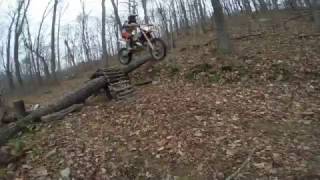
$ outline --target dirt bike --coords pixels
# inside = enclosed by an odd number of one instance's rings
[[[167,53],[167,47],[163,40],[154,36],[154,25],[141,25],[137,26],[137,31],[134,31],[132,35],[133,35],[133,47],[129,48],[129,40],[123,40],[119,42],[123,44],[127,47],[119,49],[118,55],[120,63],[124,65],[129,65],[132,60],[132,58],[133,54],[144,50],[148,50],[150,54],[153,59],[158,61],[162,60],[166,57]]]

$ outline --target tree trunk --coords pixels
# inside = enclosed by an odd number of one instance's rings
[[[168,43],[170,39],[170,37],[168,27],[166,14],[165,9],[160,3],[158,6],[158,12],[161,18],[163,28],[164,28],[166,39]]]
[[[74,55],[72,52],[72,51],[67,40],[64,41],[64,42],[67,49],[67,55],[70,62],[71,60],[72,66],[75,66],[76,65]]]
[[[312,8],[312,4],[311,4],[310,0],[304,0],[305,3],[308,8]]]
[[[57,54],[58,62],[57,60],[58,64],[58,71],[61,71],[62,68],[61,65],[60,48],[60,36],[61,24],[62,10],[60,10],[58,22],[58,26],[57,39]]]
[[[9,27],[7,39],[6,56],[6,74],[8,81],[9,88],[12,90],[15,88],[12,74],[11,70],[10,66],[11,68],[11,60],[10,62],[11,54],[10,56],[11,52],[11,38],[12,30],[15,18],[15,14],[14,17],[13,17]]]
[[[106,35],[106,13],[105,0],[103,0],[101,1],[102,13],[102,29],[101,33],[102,45],[102,58],[104,62],[105,60],[107,65],[108,65],[107,58],[107,52]]]
[[[24,101],[22,100],[17,101],[13,102],[13,106],[15,110],[15,114],[16,113],[18,118],[22,118],[26,116],[27,114]]]
[[[175,37],[174,36],[174,32],[173,23],[172,16],[170,16],[170,29],[171,31],[170,36],[171,48],[176,48]]]
[[[315,25],[315,30],[318,32],[320,32],[320,4],[319,0],[313,0],[312,7],[313,14]]]
[[[120,17],[118,11],[118,6],[115,2],[114,0],[111,0],[111,2],[113,6],[114,11],[115,19],[119,28],[119,31],[122,27],[122,25]]]
[[[213,8],[214,8],[214,16],[217,34],[218,46],[218,50],[221,52],[226,53],[230,53],[231,51],[231,44],[229,36],[225,23],[223,11],[220,1],[221,0],[211,0]]]
[[[189,20],[187,15],[187,11],[183,1],[181,0],[180,1],[180,5],[182,13],[183,13],[184,27],[188,29],[190,28],[190,25]]]
[[[146,24],[149,24],[149,21],[147,7],[147,0],[141,0],[142,5],[144,13],[144,20]]]
[[[40,109],[34,111],[25,117],[17,121],[13,126],[0,128],[0,147],[6,144],[10,138],[11,138],[21,131],[22,131],[30,124],[38,120],[42,117],[65,109],[75,104],[82,104],[88,98],[101,89],[105,88],[109,81],[106,77],[103,76],[89,81],[82,87],[75,91],[70,93],[51,104]],[[122,70],[126,75],[139,67],[144,64],[151,59],[148,55],[132,63],[128,66]]]
[[[81,0],[82,4],[82,14],[81,25],[82,33],[81,31],[82,44],[86,58],[87,62],[90,62],[91,60],[91,55],[89,42],[88,38],[90,37],[88,37],[87,26],[88,26],[87,21],[88,17],[85,10],[85,2],[82,0]]]
[[[190,26],[194,26],[197,22],[197,18],[195,12],[195,10],[193,4],[189,1],[191,0],[187,0],[186,3],[186,4],[188,8],[190,20],[189,23],[190,21]]]
[[[36,75],[36,77],[38,84],[42,84],[42,80],[41,78],[40,71],[38,71],[38,69],[39,63],[38,65],[36,61],[35,63],[35,58],[33,53],[34,49],[33,45],[32,40],[30,29],[29,23],[27,18],[26,17],[27,32],[28,38],[28,42],[25,42],[25,46],[28,46],[25,48],[30,49],[30,55],[33,69],[34,67],[34,71]],[[32,71],[30,74],[32,75]]]
[[[29,6],[30,2],[30,0],[28,0],[25,8],[23,14],[21,12],[25,3],[24,1],[19,2],[17,12],[18,15],[17,15],[15,27],[14,46],[14,57],[15,71],[16,77],[20,86],[23,86],[23,81],[21,75],[21,69],[19,59],[19,42],[20,36],[23,30],[23,27],[26,16],[27,10]]]
[[[259,11],[260,10],[258,4],[256,0],[252,0],[252,2],[256,11]]]
[[[268,11],[268,8],[266,3],[265,0],[258,0],[260,5],[260,10],[263,11]]]
[[[247,13],[252,13],[252,10],[249,0],[242,0],[245,10]]]
[[[42,62],[44,70],[45,75],[47,79],[50,79],[50,75],[49,68],[47,62],[46,62],[44,57],[40,54],[38,48],[36,49],[38,50],[34,50],[28,46],[27,47],[28,49],[34,53],[35,53],[36,57],[37,55],[37,60],[38,62],[40,58],[41,63]],[[40,75],[40,70],[38,72]]]
[[[8,72],[6,69],[6,74],[8,81],[9,86],[11,90],[14,90],[15,88],[13,78],[12,72],[9,70]]]
[[[202,2],[201,0],[196,0],[199,2],[197,2],[199,7],[201,19],[201,24],[203,32],[206,32],[205,25],[206,18],[205,11],[203,7]]]
[[[179,25],[177,16],[175,1],[173,0],[171,2],[172,14],[174,22],[175,28],[176,33],[179,35]]]
[[[279,10],[278,0],[272,0],[273,6],[275,10]]]
[[[41,56],[40,49],[40,41],[41,33],[44,21],[46,17],[48,8],[49,8],[50,2],[49,2],[46,7],[45,11],[43,13],[41,21],[39,27],[36,42],[36,49],[34,53],[36,54],[37,58],[36,57],[37,69],[37,73],[40,78],[41,83],[42,81],[40,68],[40,64],[39,61],[43,64],[45,76],[47,79],[51,79],[48,65],[45,60],[44,57]]]
[[[2,123],[4,118],[5,118],[5,116],[7,113],[5,108],[0,105],[0,126],[1,124]]]
[[[51,35],[51,69],[52,77],[54,81],[57,80],[56,73],[56,60],[55,43],[55,32],[56,18],[56,14],[57,10],[58,0],[54,0],[54,4],[52,20]]]
[[[19,36],[15,36],[14,41],[14,58],[15,72],[17,80],[20,86],[23,86],[23,81],[21,75],[21,69],[19,59]]]

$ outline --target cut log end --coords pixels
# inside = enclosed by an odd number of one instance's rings
[[[14,109],[16,113],[19,118],[25,117],[27,114],[25,106],[25,102],[22,100],[17,101],[13,102]]]

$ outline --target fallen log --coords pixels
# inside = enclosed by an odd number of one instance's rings
[[[239,40],[246,39],[252,37],[262,37],[263,35],[263,33],[257,33],[255,34],[251,34],[239,36],[232,37],[233,40]]]
[[[146,56],[144,57],[143,57],[139,60],[133,62],[129,65],[123,69],[123,71],[125,74],[129,74],[130,73],[144,64],[150,60],[151,60],[151,57],[150,56]]]
[[[102,77],[97,78],[89,81],[76,91],[72,92],[61,98],[55,102],[39,109],[34,111],[25,117],[19,120],[14,124],[9,127],[4,127],[0,128],[0,146],[5,145],[9,139],[13,137],[21,131],[22,131],[30,124],[44,116],[60,111],[69,107],[75,104],[81,104],[85,102],[85,100],[101,89],[104,89],[108,83],[108,78],[102,76]],[[125,74],[128,74],[139,67],[144,64],[152,58],[148,57],[144,57],[138,60],[137,60],[122,70]]]
[[[100,89],[105,87],[108,82],[107,82],[106,78],[102,77],[98,78],[90,81],[80,88],[74,92],[68,94],[60,99],[56,102],[52,104],[46,106],[35,111],[23,118],[17,121],[13,126],[9,127],[4,127],[0,129],[0,146],[4,145],[10,138],[14,136],[19,132],[23,130],[26,126],[30,124],[34,121],[39,119],[43,116],[57,112],[75,104],[79,104],[82,103],[89,97]]]
[[[316,33],[314,34],[302,34],[298,35],[298,38],[301,39],[312,38],[316,37],[320,37],[320,33]]]
[[[57,120],[61,120],[66,116],[71,113],[79,111],[83,108],[84,105],[82,104],[77,104],[73,105],[65,109],[58,112],[56,112],[52,114],[47,115],[41,118],[41,121],[47,122]]]

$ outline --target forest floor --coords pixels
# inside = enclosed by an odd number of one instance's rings
[[[235,53],[229,56],[216,54],[212,34],[199,36],[179,43],[177,49],[173,51],[165,61],[155,65],[152,70],[147,72],[140,70],[132,75],[134,82],[150,77],[154,80],[153,84],[137,88],[134,100],[129,102],[107,102],[101,97],[91,99],[81,112],[71,114],[62,121],[39,124],[21,137],[10,142],[12,146],[28,149],[26,156],[17,163],[1,170],[0,174],[6,175],[20,179],[58,179],[62,177],[71,177],[75,179],[153,179],[184,180],[207,179],[225,179],[243,165],[245,165],[237,175],[237,179],[292,179],[315,175],[320,175],[320,120],[320,36],[308,36],[280,31],[276,33],[265,32],[260,35],[241,38],[236,33],[233,40]],[[232,67],[227,62],[238,62]]]

